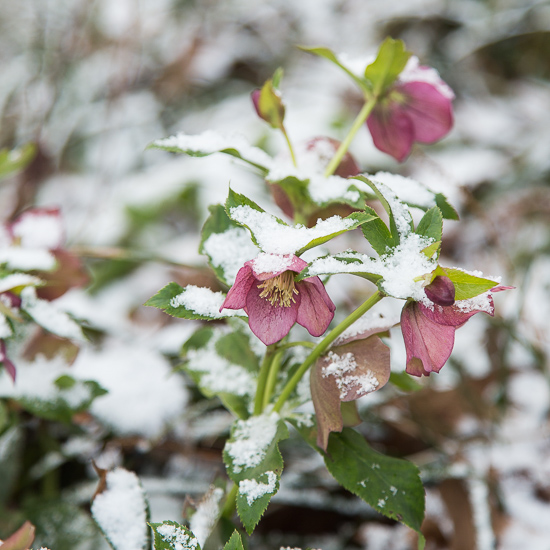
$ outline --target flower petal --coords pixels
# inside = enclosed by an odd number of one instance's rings
[[[414,140],[423,143],[433,143],[446,135],[452,127],[453,121],[452,101],[438,90],[436,86],[425,82],[409,82],[396,87],[406,98],[406,103],[403,107],[413,126]]]
[[[256,281],[250,266],[246,264],[238,271],[235,282],[229,291],[223,304],[219,311],[225,308],[230,309],[241,309],[245,307],[247,295],[251,287]]]
[[[249,326],[253,333],[266,345],[270,345],[280,340],[286,336],[296,321],[300,304],[300,295],[295,295],[295,301],[289,308],[271,304],[266,298],[259,297],[262,289],[258,288],[257,284],[253,284],[249,291],[246,300],[246,307],[249,317]]]
[[[432,282],[425,287],[424,291],[429,300],[440,306],[449,306],[454,304],[455,300],[455,288],[449,277],[445,276],[436,276]]]
[[[367,120],[367,125],[372,136],[374,144],[378,149],[392,156],[401,163],[408,156],[411,150],[415,135],[414,125],[403,107],[395,103],[384,107],[380,106],[375,108]]]
[[[256,279],[260,281],[271,279],[280,274],[289,270],[298,273],[307,266],[307,262],[298,257],[293,254],[285,254],[287,255],[265,253],[261,253],[255,258],[245,263],[245,266],[250,266]]]
[[[321,336],[327,329],[334,316],[335,306],[328,296],[323,284],[318,277],[312,277],[295,284],[301,299],[300,307],[298,311],[297,321],[301,326],[305,327],[312,336]]]
[[[432,372],[439,372],[451,354],[454,344],[455,326],[439,324],[430,319],[423,314],[424,309],[420,309],[420,304],[416,302],[408,302],[402,310],[401,319],[401,328],[405,344],[407,359],[406,371],[410,374],[416,376],[428,375]]]
[[[0,363],[2,363],[8,374],[12,379],[14,383],[16,379],[16,368],[12,361],[7,357],[5,341],[0,339]]]

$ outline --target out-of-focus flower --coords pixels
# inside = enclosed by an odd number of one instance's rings
[[[446,277],[436,277],[432,283],[426,287],[426,294],[432,302],[431,307],[420,302],[408,301],[401,312],[401,328],[405,344],[407,365],[405,370],[410,374],[416,376],[428,375],[432,372],[439,372],[450,356],[454,345],[455,330],[465,324],[468,319],[478,312],[484,312],[494,316],[494,305],[492,297],[492,293],[510,289],[514,287],[497,286],[477,297],[467,300],[454,301],[454,291],[449,290],[453,283]]]
[[[244,309],[248,315],[250,329],[264,344],[270,345],[282,339],[296,322],[306,328],[312,336],[319,336],[323,334],[333,318],[335,307],[328,295],[319,277],[312,277],[296,282],[294,276],[307,266],[307,262],[292,254],[280,255],[262,253],[253,260],[247,261],[237,274],[236,280],[229,292],[221,308],[234,309]]]
[[[401,162],[409,155],[414,142],[429,144],[433,143],[444,137],[450,130],[453,124],[452,101],[455,95],[450,88],[439,76],[435,69],[420,65],[417,57],[412,56],[398,78],[383,94],[366,121],[375,145],[380,150],[392,156]]]

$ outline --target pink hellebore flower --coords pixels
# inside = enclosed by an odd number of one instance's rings
[[[478,312],[484,312],[494,316],[494,305],[491,293],[507,290],[514,287],[497,286],[485,293],[473,299],[454,302],[454,286],[448,277],[438,276],[425,290],[426,294],[433,303],[433,309],[420,302],[409,301],[402,310],[401,319],[401,328],[405,344],[407,359],[406,371],[410,374],[416,376],[428,375],[432,372],[439,372],[450,356],[454,345],[455,330],[465,324],[468,319]]]
[[[247,261],[237,274],[236,280],[229,292],[221,308],[234,309],[244,309],[248,315],[250,329],[264,344],[270,345],[282,339],[296,322],[304,327],[314,336],[320,336],[325,332],[334,315],[335,306],[329,297],[319,277],[310,277],[298,282],[293,277],[307,266],[307,262],[292,254],[280,255],[262,253],[253,260]]]
[[[446,83],[442,81],[435,69],[419,65],[418,57],[412,56],[404,69],[392,86],[384,94],[366,121],[376,147],[401,162],[409,155],[414,141],[429,144],[436,142],[449,132],[453,124],[452,100],[454,99],[454,93]]]

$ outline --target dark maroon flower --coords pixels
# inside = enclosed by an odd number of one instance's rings
[[[401,162],[409,155],[414,142],[429,144],[438,141],[449,132],[453,124],[452,102],[454,95],[452,91],[433,68],[419,65],[418,58],[413,56],[392,86],[384,93],[368,118],[367,124],[375,145],[380,150],[392,156]]]
[[[310,277],[298,282],[293,277],[307,266],[307,262],[292,254],[285,255],[261,254],[256,259],[246,262],[237,275],[236,280],[229,292],[221,308],[234,309],[244,309],[248,315],[250,329],[264,344],[270,345],[282,339],[296,322],[306,328],[312,336],[319,336],[323,334],[333,318],[335,307],[318,277]]]
[[[494,316],[494,305],[492,297],[492,293],[510,289],[514,287],[497,286],[486,293],[471,300],[462,300],[446,306],[434,303],[432,308],[427,306],[420,302],[408,301],[401,312],[401,328],[405,344],[407,359],[406,371],[410,374],[416,376],[428,375],[432,372],[439,372],[450,356],[454,345],[455,330],[465,324],[470,317],[479,312],[484,312]]]

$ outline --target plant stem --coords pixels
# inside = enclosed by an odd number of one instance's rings
[[[323,340],[317,345],[288,382],[282,392],[273,409],[275,412],[279,412],[290,395],[309,368],[326,350],[334,340],[366,312],[383,298],[384,294],[378,291],[371,296],[345,319],[327,334]]]
[[[254,404],[254,415],[260,415],[263,409],[264,397],[266,383],[269,373],[275,349],[275,345],[267,346],[266,352],[262,363],[258,377],[257,387]]]
[[[296,342],[291,342],[281,345],[278,346],[278,351],[284,350],[293,347],[301,346],[304,347],[314,348],[315,346],[316,345],[312,342],[308,341],[294,341]]]
[[[262,410],[268,405],[272,395],[276,382],[278,373],[280,369],[283,351],[279,348],[273,359],[268,375],[265,387]]]
[[[297,163],[295,155],[294,150],[291,143],[287,133],[285,127],[281,125],[281,130],[286,141],[291,157],[294,167],[297,167]]]
[[[236,498],[238,491],[238,486],[235,482],[227,495],[226,500],[223,507],[221,512],[221,516],[227,519],[231,519],[232,516],[235,511],[236,507]]]
[[[368,98],[355,120],[348,134],[344,140],[340,145],[338,149],[326,168],[324,175],[327,178],[333,174],[341,162],[357,132],[364,123],[371,112],[377,101],[377,96],[375,95],[369,98]]]

